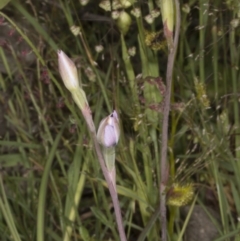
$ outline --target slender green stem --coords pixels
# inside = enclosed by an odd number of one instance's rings
[[[149,231],[156,221],[159,216],[160,212],[160,207],[158,207],[156,211],[154,213],[150,219],[147,224],[142,231],[138,239],[136,240],[139,241],[144,241]]]
[[[7,198],[4,188],[3,179],[2,181],[2,176],[0,176],[0,210],[2,211],[1,213],[5,220],[10,230],[12,240],[17,241],[21,241],[20,234],[17,229],[16,225],[15,224],[15,218],[12,214],[12,212],[9,204]]]
[[[231,71],[231,76],[233,88],[234,97],[233,95],[234,102],[233,103],[234,115],[235,131],[237,134],[235,138],[235,146],[238,147],[240,146],[240,137],[239,133],[240,129],[239,116],[239,108],[238,93],[239,87],[237,83],[238,83],[237,77],[238,61],[237,55],[238,53],[235,40],[236,39],[235,32],[235,28],[231,29],[229,37],[230,37],[230,42],[231,62],[232,66]],[[236,159],[239,160],[240,156],[240,152],[239,148],[236,148]],[[240,168],[240,163],[239,166]]]
[[[205,60],[205,54],[204,50],[205,44],[205,39],[206,25],[208,16],[208,12],[209,0],[201,0],[200,3],[199,24],[200,37],[199,46],[199,53],[200,77],[200,81],[203,82],[205,81],[205,69],[204,67],[205,63],[204,58]]]
[[[127,51],[127,48],[124,37],[125,36],[121,35],[121,39],[122,53],[122,57],[124,62],[127,75],[129,82],[130,87],[135,99],[137,98],[137,95],[135,87],[135,76],[133,68]]]
[[[218,98],[219,93],[218,86],[219,86],[218,79],[218,51],[217,34],[217,27],[215,24],[212,28],[213,45],[213,67],[214,81],[215,95],[216,101]]]
[[[80,177],[78,182],[77,187],[74,198],[74,202],[69,214],[68,218],[70,222],[74,222],[76,218],[77,210],[78,205],[81,197],[82,195],[83,190],[83,186],[85,182],[86,176],[84,172],[87,170],[87,161],[85,161],[83,165]],[[71,236],[72,230],[73,229],[71,225],[68,225],[65,232],[63,241],[67,241],[71,240]]]
[[[107,95],[106,88],[100,76],[98,71],[96,69],[94,65],[93,67],[92,67],[95,73],[96,73],[97,79],[101,89],[103,96],[109,112],[112,111],[112,107],[109,101],[109,99]],[[112,65],[112,63],[109,64]]]
[[[45,213],[46,193],[47,193],[48,179],[50,174],[51,168],[52,163],[54,159],[54,155],[56,151],[58,145],[64,129],[66,125],[66,123],[64,124],[60,132],[58,134],[54,142],[51,150],[49,154],[48,160],[46,161],[46,165],[44,169],[43,177],[42,178],[40,187],[38,203],[37,218],[37,241],[43,241],[45,240],[44,235],[44,227]]]

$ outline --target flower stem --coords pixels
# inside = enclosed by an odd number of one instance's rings
[[[103,174],[108,185],[109,190],[112,200],[116,217],[117,224],[120,237],[120,241],[127,241],[122,218],[120,206],[118,198],[118,195],[115,186],[112,181],[109,175],[100,146],[97,140],[96,132],[91,113],[89,106],[86,106],[82,111],[83,116],[86,121],[92,138],[94,143],[94,147],[101,167]]]
[[[166,196],[165,192],[166,186],[168,179],[169,174],[168,173],[167,155],[168,133],[168,125],[170,106],[171,89],[172,81],[173,70],[175,57],[177,49],[180,29],[180,18],[179,1],[175,0],[176,14],[176,24],[174,38],[174,42],[173,47],[170,47],[169,51],[167,67],[166,82],[167,83],[165,99],[163,117],[162,131],[161,136],[162,134],[161,143],[162,143],[161,150],[161,169],[160,192],[160,209],[161,229],[162,233],[161,234],[161,241],[167,241],[167,231],[166,208]]]

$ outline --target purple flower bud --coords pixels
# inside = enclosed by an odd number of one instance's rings
[[[118,142],[119,140],[120,132],[118,116],[117,112],[114,110],[111,114],[102,120],[99,126],[97,134],[97,138],[99,143],[103,146],[108,148],[111,147],[115,146]]]

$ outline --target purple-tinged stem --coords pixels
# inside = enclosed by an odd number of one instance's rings
[[[166,186],[168,180],[169,172],[168,168],[167,159],[168,130],[168,126],[170,107],[171,88],[174,63],[176,53],[178,44],[180,29],[180,15],[179,0],[175,0],[176,16],[176,21],[173,48],[170,47],[168,58],[167,68],[166,81],[167,86],[166,89],[165,101],[164,106],[163,117],[161,145],[161,164],[160,197],[160,209],[161,231],[161,241],[167,241],[167,229],[166,206],[166,196],[165,192]]]
[[[94,147],[101,167],[104,176],[107,183],[112,200],[114,208],[117,224],[120,237],[120,241],[127,241],[122,218],[120,206],[118,198],[118,195],[110,177],[107,170],[102,152],[99,144],[97,140],[96,131],[95,126],[92,119],[91,111],[88,105],[83,110],[82,108],[82,113],[87,123],[88,127],[89,130],[94,143]]]

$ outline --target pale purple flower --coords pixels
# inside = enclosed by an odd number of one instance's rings
[[[115,146],[118,142],[119,140],[120,132],[118,116],[117,112],[114,110],[111,114],[102,120],[99,126],[97,134],[97,138],[99,143],[105,147],[107,147],[107,148]]]

